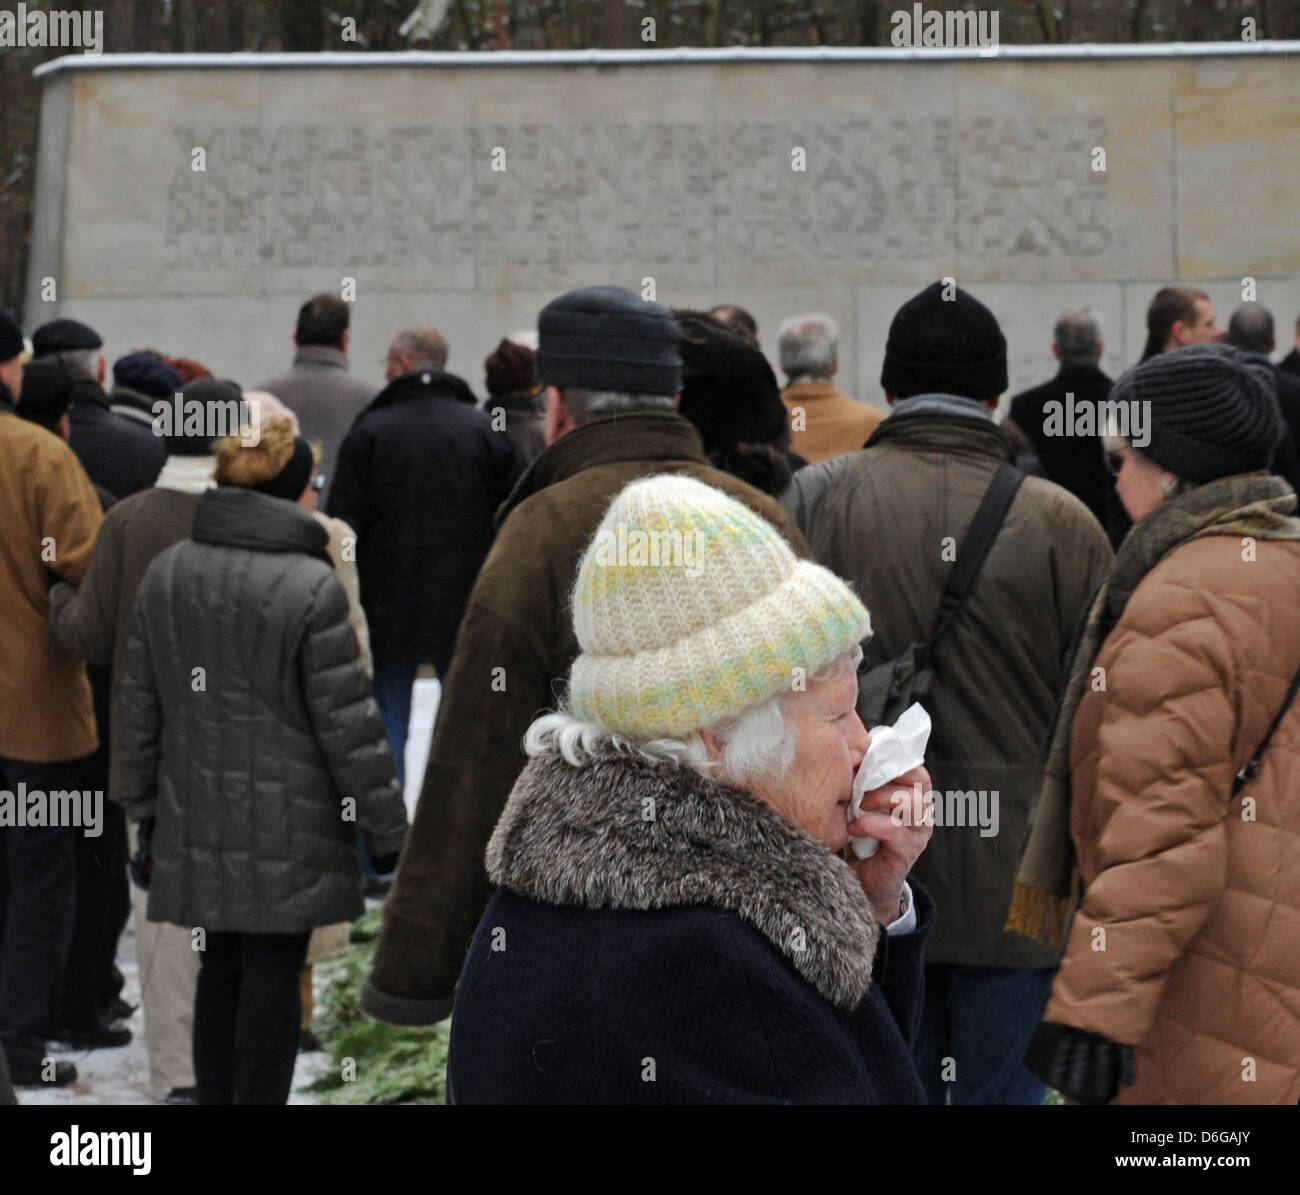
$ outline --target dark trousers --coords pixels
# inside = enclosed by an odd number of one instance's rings
[[[83,832],[75,827],[6,827],[0,828],[0,860],[4,873],[0,880],[4,900],[3,939],[0,943],[0,1038],[14,1072],[25,1073],[37,1068],[45,1052],[45,1031],[57,993],[69,945],[75,897],[75,838]],[[0,758],[0,788],[17,795],[19,784],[42,791],[79,789],[82,772],[81,762],[36,763]]]
[[[1023,1066],[1024,1053],[1048,997],[1055,971],[973,967],[931,962],[925,966],[925,996],[921,1025],[914,1051],[914,1062],[931,1103],[1016,1105],[1041,1104],[1047,1087]]]
[[[78,833],[75,838],[76,899],[71,941],[54,1018],[54,1029],[88,1031],[112,1021],[111,1007],[122,991],[124,979],[115,962],[118,941],[130,914],[126,820],[121,807],[105,799],[103,810],[103,831],[97,838]]]
[[[254,935],[209,932],[201,955],[194,1014],[193,1054],[199,1104],[246,1105],[286,1104],[290,1092],[299,1040],[301,1008],[299,986],[310,934]]]
[[[118,941],[130,916],[131,904],[128,876],[128,852],[125,814],[119,805],[104,798],[102,832],[95,838],[80,833],[76,838],[76,899],[71,943],[51,1030],[91,1031],[112,1021],[111,1008],[123,988],[123,978],[115,963]],[[105,792],[108,786],[109,711],[111,682],[109,668],[88,667],[101,747],[84,761],[81,788],[97,793]]]

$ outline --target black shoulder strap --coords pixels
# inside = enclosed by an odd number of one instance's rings
[[[1267,732],[1250,757],[1237,774],[1232,787],[1232,797],[1235,798],[1240,792],[1257,774],[1262,756],[1283,719],[1293,703],[1300,688],[1300,671],[1297,671],[1290,684],[1281,707],[1272,722]]]
[[[946,631],[959,610],[973,585],[1000,530],[1010,506],[1024,479],[1024,474],[1005,460],[999,466],[967,530],[942,594],[934,627],[926,646],[932,646]]]

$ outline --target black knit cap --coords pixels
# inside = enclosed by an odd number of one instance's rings
[[[60,419],[69,409],[73,387],[73,377],[58,360],[31,360],[24,365],[21,398],[16,410],[20,417],[52,430],[56,429]]]
[[[7,313],[0,309],[0,362],[8,362],[20,356],[26,350],[21,329],[15,320]]]
[[[1005,338],[991,310],[961,288],[951,287],[951,298],[944,299],[945,283],[936,281],[901,307],[890,325],[881,377],[884,392],[898,400],[922,393],[943,393],[983,401],[999,397],[1008,387]]]
[[[283,467],[275,476],[250,488],[267,495],[295,502],[302,496],[311,478],[314,456],[311,446],[302,436],[296,436],[293,451]]]
[[[1157,355],[1125,371],[1110,390],[1110,401],[1148,403],[1141,416],[1150,436],[1148,445],[1133,444],[1141,454],[1175,475],[1194,484],[1268,468],[1284,429],[1276,394],[1276,381],[1272,366],[1264,355],[1244,353],[1222,342],[1191,345]]]
[[[541,312],[538,320],[539,346],[535,356],[539,380],[562,390],[567,388],[663,395],[676,395],[681,389],[681,360],[678,352],[679,326],[668,310],[657,303],[641,300],[624,289],[612,286],[598,286],[571,291],[550,302]]]
[[[231,402],[239,403],[242,399],[242,390],[236,381],[204,378],[187,383],[180,391],[184,404],[184,409],[188,411],[196,401],[206,407],[203,417],[203,428],[210,429],[230,425],[231,412],[242,411],[242,407],[230,407]],[[166,437],[167,453],[172,456],[206,456],[212,454],[212,438],[206,434],[184,435],[183,424],[176,434]]]
[[[764,443],[783,448],[789,443],[788,416],[773,370],[762,352],[708,314],[679,310],[676,315],[681,331],[680,353],[684,364],[679,412],[698,427],[707,452],[719,444]]]

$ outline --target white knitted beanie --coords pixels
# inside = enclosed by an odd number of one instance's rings
[[[569,704],[574,716],[636,740],[679,735],[716,725],[807,679],[871,633],[867,611],[845,583],[824,567],[797,558],[777,530],[741,502],[688,476],[660,475],[631,483],[615,497],[582,559],[573,595],[574,627],[581,650],[570,673]]]

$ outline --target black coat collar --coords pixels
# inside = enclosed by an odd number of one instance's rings
[[[367,412],[384,408],[400,402],[419,398],[438,397],[449,397],[473,405],[477,402],[469,387],[460,377],[438,369],[427,368],[410,372],[391,380],[372,401],[367,408]]]
[[[85,408],[101,408],[108,413],[110,406],[108,396],[98,382],[90,378],[78,378],[72,382],[69,388],[69,399],[70,409]]]

